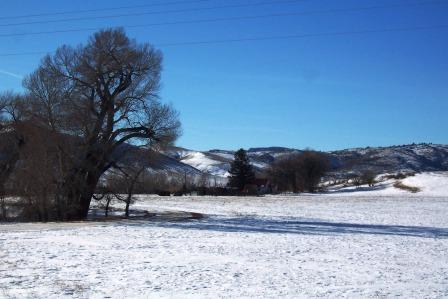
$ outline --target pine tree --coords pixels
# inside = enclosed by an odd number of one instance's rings
[[[245,149],[239,149],[234,156],[234,160],[231,165],[231,169],[229,171],[230,175],[229,180],[229,186],[237,188],[240,191],[242,191],[246,185],[252,183],[255,177],[255,175],[251,165],[249,161]]]

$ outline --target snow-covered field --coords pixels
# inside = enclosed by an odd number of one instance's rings
[[[157,217],[153,220],[35,224],[0,224],[0,298],[160,298],[232,298],[236,297],[287,298],[347,297],[354,298],[380,298],[400,296],[404,298],[448,298],[448,195],[423,192],[410,195],[386,189],[392,193],[376,194],[359,196],[359,192],[331,192],[325,195],[273,196],[254,198],[216,197],[142,197],[133,207],[162,213],[183,211],[204,213],[207,217],[195,220],[164,220]]]

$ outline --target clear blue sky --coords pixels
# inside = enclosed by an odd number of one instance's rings
[[[177,46],[158,46],[164,52],[164,64],[162,96],[165,102],[170,102],[180,111],[184,134],[178,141],[179,146],[202,150],[217,148],[229,149],[266,146],[309,147],[321,150],[328,150],[362,146],[390,145],[418,142],[448,143],[448,27],[431,30],[373,33],[333,36],[320,36],[292,39]],[[157,46],[170,43],[355,31],[448,25],[448,1],[358,0],[309,0],[291,2],[268,0],[211,0],[194,3],[166,4],[175,0],[126,1],[108,0],[89,1],[18,0],[0,2],[0,35],[57,30],[122,26],[244,16],[253,16],[305,12],[300,15],[208,23],[157,26],[125,29],[129,35],[141,42],[150,42]],[[93,31],[23,36],[0,36],[0,54],[51,51],[63,44],[75,45],[85,41]],[[21,90],[21,77],[36,68],[42,55],[0,56],[0,90]],[[50,23],[1,26],[6,24],[50,20],[156,11],[179,10],[268,2],[272,3],[246,7],[220,8],[196,11]],[[151,3],[163,5],[88,13],[4,19],[13,16],[77,10],[131,6]],[[335,11],[340,9],[373,7],[392,6],[354,11]]]

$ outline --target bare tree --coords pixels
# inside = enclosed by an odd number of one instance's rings
[[[203,195],[207,195],[207,191],[210,189],[210,185],[211,175],[207,172],[203,171],[205,172],[202,172],[198,180],[198,184],[197,184],[200,190],[202,196]]]
[[[0,201],[1,215],[0,219],[6,220],[7,214],[6,197],[6,185],[16,167],[20,157],[20,151],[23,147],[25,143],[23,134],[19,132],[19,128],[15,125],[14,120],[17,116],[16,110],[17,103],[20,103],[21,96],[11,92],[7,92],[0,95]]]
[[[118,172],[112,180],[113,183],[121,186],[120,190],[124,188],[125,192],[124,195],[120,192],[115,192],[116,199],[125,203],[125,217],[128,218],[130,205],[134,202],[134,193],[136,188],[138,184],[142,183],[139,181],[140,177],[145,170],[145,165],[140,164],[124,167],[117,167],[115,168]]]
[[[7,210],[6,206],[5,197],[4,185],[6,178],[3,177],[6,175],[5,167],[6,168],[4,160],[5,158],[1,156],[0,157],[0,211],[0,220],[6,220],[7,216]],[[0,96],[0,134],[3,134],[3,128],[5,120],[5,116],[4,116],[6,105],[6,99],[2,96]],[[1,145],[3,142],[0,143]]]
[[[5,184],[7,175],[9,171],[7,169],[9,168],[6,162],[7,158],[2,156],[3,150],[1,144],[4,144],[3,137],[4,136],[0,136],[0,141],[1,139],[0,146],[0,220],[7,220],[7,211],[5,195]],[[4,134],[3,130],[4,130],[6,106],[7,106],[6,100],[4,96],[0,96],[0,134],[2,135]]]
[[[110,205],[112,201],[115,197],[115,195],[110,187],[106,185],[107,186],[99,186],[96,191],[93,197],[97,202],[100,207],[102,205],[104,209],[104,216],[107,218],[109,215],[109,211]]]
[[[299,154],[291,154],[280,158],[273,163],[271,165],[268,170],[268,176],[272,184],[276,187],[277,191],[291,191],[295,193],[303,190],[301,185],[300,174],[301,165],[298,163],[299,159]]]
[[[8,104],[7,100],[7,96],[6,94],[2,94],[1,96],[0,94],[0,131],[3,128],[6,117],[5,115],[7,111],[6,110],[7,104]]]
[[[361,178],[360,178],[363,184],[367,184],[369,187],[373,187],[375,185],[376,181],[376,174],[371,170],[366,170],[361,174]]]
[[[350,179],[353,185],[357,188],[358,188],[362,185],[362,181],[361,176],[357,175],[354,176]]]
[[[23,218],[28,220],[47,221],[56,218],[56,209],[53,203],[53,199],[55,192],[56,184],[55,159],[50,147],[45,143],[39,141],[46,140],[46,132],[40,130],[35,128],[29,128],[25,133],[27,142],[20,152],[20,162],[14,171],[11,178],[14,193],[20,197],[23,208],[21,212]]]
[[[112,156],[114,151],[126,142],[143,142],[155,147],[173,142],[180,135],[180,125],[177,112],[170,106],[161,103],[158,96],[162,56],[160,52],[147,44],[139,44],[128,38],[122,29],[109,29],[95,33],[86,44],[77,47],[61,46],[54,55],[48,55],[44,58],[36,71],[26,78],[24,83],[29,101],[24,105],[21,122],[30,121],[37,126],[53,132],[55,136],[71,136],[72,146],[64,147],[65,143],[59,139],[54,141],[59,163],[57,169],[61,173],[55,196],[55,202],[62,202],[65,208],[60,217],[67,220],[81,219],[87,216],[91,200],[101,175],[113,165]]]
[[[280,158],[272,164],[268,171],[268,175],[271,181],[276,187],[278,191],[282,191],[303,192],[301,191],[315,192],[321,179],[329,169],[329,165],[328,158],[321,153],[308,150],[301,153],[295,153]]]
[[[299,162],[301,166],[301,176],[304,185],[304,189],[309,192],[315,192],[322,178],[329,169],[330,168],[330,164],[327,156],[322,153],[310,150],[306,150],[300,155]]]

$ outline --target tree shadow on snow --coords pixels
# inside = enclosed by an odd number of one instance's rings
[[[172,222],[160,221],[141,221],[135,222],[117,223],[117,225],[132,225],[141,226],[147,225],[168,228],[195,230],[203,230],[223,232],[267,233],[278,233],[297,234],[320,235],[357,234],[403,236],[429,238],[448,238],[448,228],[443,228],[412,226],[390,225],[381,225],[315,221],[306,221],[274,219],[269,219],[253,217],[207,217],[199,220],[179,221]]]
[[[371,186],[361,186],[354,188],[341,187],[327,190],[327,191],[322,193],[327,194],[335,194],[342,193],[340,194],[349,193],[359,192],[370,191],[377,191],[384,190],[389,186],[385,184],[377,184],[379,185]]]

